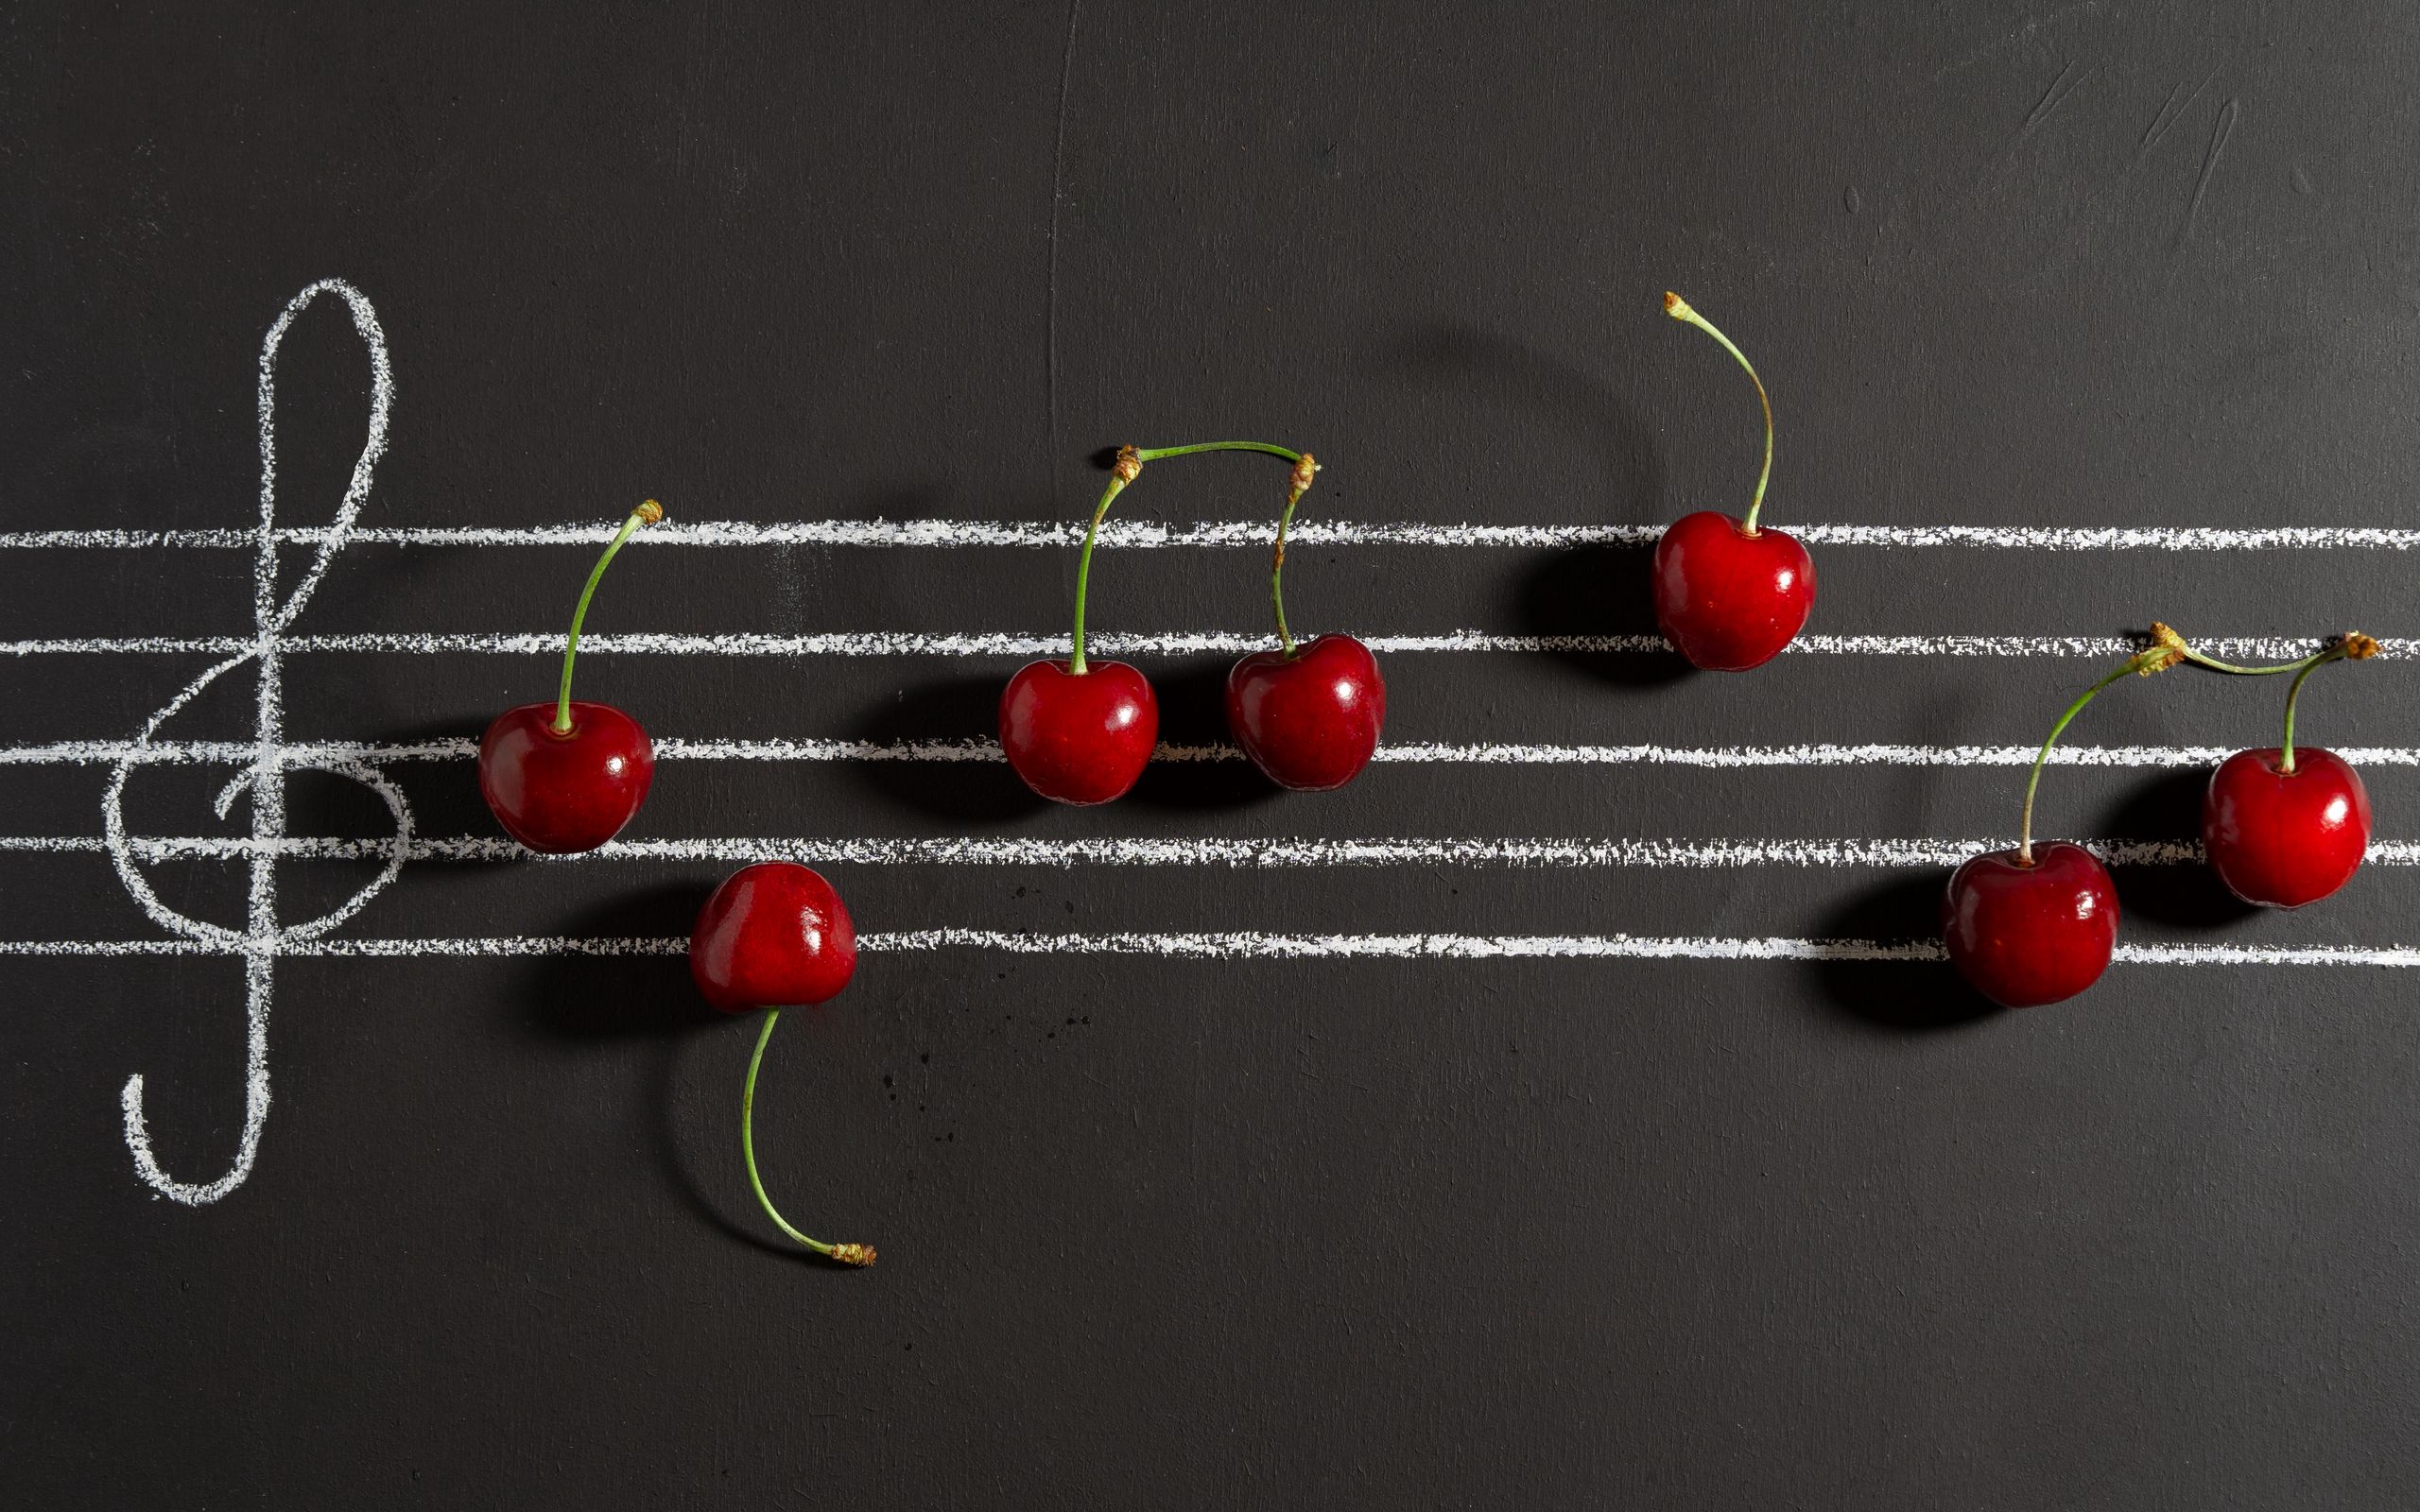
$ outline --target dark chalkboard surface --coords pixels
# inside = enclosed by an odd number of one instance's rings
[[[845,1505],[2388,1506],[2420,1477],[2420,1094],[2414,983],[2420,689],[2412,665],[2413,394],[2420,391],[2420,26],[2398,6],[1438,6],[693,7],[511,15],[497,8],[17,7],[0,50],[0,740],[7,1052],[0,1118],[0,1490],[24,1506]],[[2273,741],[2279,688],[2185,672],[2111,691],[2046,781],[2043,825],[2117,852],[2131,957],[2067,1005],[1985,1013],[1933,954],[1935,899],[1956,856],[2014,835],[2026,759],[2057,711],[2153,621],[2280,651],[2360,627],[2391,654],[2313,679],[2304,737],[2359,753],[2380,847],[2344,895],[2288,916],[2235,909],[2184,850],[2215,753]],[[1280,796],[1221,747],[1223,667],[1266,639],[1266,543],[1283,476],[1265,457],[1155,463],[1094,566],[1092,629],[1158,681],[1171,758],[1106,809],[1031,800],[986,745],[1003,679],[1063,634],[1101,447],[1237,436],[1314,449],[1325,462],[1286,583],[1296,627],[1370,636],[1390,679],[1389,749],[1341,793]],[[845,996],[783,1022],[758,1096],[758,1154],[793,1218],[884,1252],[860,1273],[786,1248],[755,1211],[738,1158],[737,1092],[755,1024],[705,1011],[676,951],[703,895],[739,858],[804,857],[845,893],[869,949]],[[475,792],[466,746],[498,710],[553,693],[555,642],[598,541],[645,495],[671,513],[622,555],[591,616],[580,690],[636,713],[665,751],[652,799],[615,851],[572,862],[512,857]],[[1644,564],[1662,522],[1746,501],[1757,455],[1754,396],[1720,352],[1659,311],[1677,287],[1756,357],[1780,420],[1769,523],[1803,533],[1823,580],[1806,643],[1754,675],[1691,675],[1654,644]],[[320,280],[275,352],[275,576],[259,583],[261,363],[273,322]],[[248,1008],[265,1009],[257,1160],[246,1169]],[[355,472],[379,394],[365,332],[392,364],[383,455]]]

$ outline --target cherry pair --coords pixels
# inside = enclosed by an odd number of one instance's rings
[[[1041,797],[1074,805],[1099,805],[1123,796],[1137,782],[1156,746],[1159,706],[1149,679],[1129,663],[1087,660],[1085,619],[1090,562],[1100,525],[1115,500],[1150,460],[1213,451],[1248,451],[1276,455],[1292,463],[1287,505],[1278,524],[1270,583],[1280,646],[1243,657],[1230,672],[1224,696],[1228,724],[1241,748],[1272,782],[1295,791],[1342,787],[1362,770],[1376,748],[1385,715],[1385,687],[1374,657],[1363,644],[1350,635],[1325,634],[1297,645],[1287,624],[1281,586],[1287,538],[1295,508],[1320,466],[1310,455],[1259,442],[1215,442],[1148,450],[1122,446],[1083,539],[1078,567],[1071,656],[1064,661],[1038,661],[1019,670],[1004,689],[998,711],[1003,752],[1019,777]]]
[[[1949,881],[1941,914],[1949,959],[1977,990],[2006,1006],[2042,1005],[2075,996],[2095,983],[2112,959],[2120,917],[2116,886],[2100,859],[2070,841],[2032,846],[2032,815],[2042,769],[2059,734],[2103,688],[2130,674],[2149,676],[2184,662],[2236,675],[2294,674],[2287,698],[2282,746],[2237,752],[2216,769],[2205,793],[2201,825],[2206,857],[2223,883],[2245,902],[2291,909],[2329,897],[2347,883],[2363,859],[2371,830],[2371,807],[2359,773],[2332,751],[2293,746],[2294,712],[2304,680],[2322,664],[2374,656],[2378,644],[2366,635],[2347,634],[2300,661],[2263,667],[2238,666],[2203,656],[2165,625],[2153,626],[2155,644],[2098,681],[2064,712],[2038,753],[2029,779],[2016,850],[1974,856],[1958,868]]]

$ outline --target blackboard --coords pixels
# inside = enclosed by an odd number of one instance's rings
[[[2415,1482],[2420,1040],[2410,1005],[2420,692],[2411,658],[2420,27],[2395,6],[1117,6],[18,7],[0,52],[0,455],[8,1049],[0,1126],[0,1488],[22,1506],[1137,1505],[2389,1506]],[[1102,448],[1239,436],[1314,449],[1325,463],[1286,582],[1297,627],[1381,637],[1393,758],[1334,795],[1281,796],[1235,760],[1166,761],[1111,807],[1045,807],[977,750],[1023,641],[1062,636]],[[2386,658],[2313,679],[2305,738],[2363,753],[2381,850],[2342,896],[2300,914],[2245,914],[2159,843],[2190,840],[2209,751],[2273,741],[2277,689],[2180,671],[2104,696],[2045,783],[2045,832],[2122,844],[2128,959],[2066,1005],[1985,1013],[1939,962],[1791,952],[1789,941],[1927,943],[1950,858],[2014,833],[2026,753],[2065,701],[2157,618],[2205,638],[2386,637]],[[424,847],[351,919],[274,953],[258,1161],[216,1202],[166,1201],[134,1169],[121,1101],[138,1074],[155,1160],[179,1181],[228,1174],[245,1125],[249,797],[211,810],[260,731],[254,571],[263,339],[320,280],[359,291],[391,362],[391,414],[355,531],[282,636],[282,740],[388,782]],[[1281,470],[1221,456],[1154,465],[1095,566],[1092,627],[1154,677],[1172,746],[1219,747],[1223,667],[1266,634],[1265,551]],[[621,856],[500,860],[462,750],[497,711],[553,692],[550,650],[598,541],[641,496],[671,512],[622,556],[593,611],[581,683],[675,744]],[[787,1249],[755,1211],[737,1156],[737,1091],[754,1026],[702,1008],[674,942],[733,857],[780,843],[819,859],[875,947],[841,999],[784,1020],[759,1091],[758,1152],[786,1211],[884,1259],[848,1271]],[[1651,643],[1645,560],[1663,521],[1746,502],[1759,432],[1742,375],[1658,304],[1680,289],[1754,355],[1779,416],[1770,523],[1804,532],[1822,576],[1809,644],[1752,675],[1689,675]],[[296,315],[276,360],[281,603],[348,491],[374,394],[367,350],[333,287]],[[285,919],[326,912],[375,881],[396,826],[377,788],[298,763],[281,828],[340,855],[275,863]],[[112,760],[182,687],[235,658],[159,735],[235,754],[130,770],[122,834],[164,907],[239,933],[170,954],[103,843]]]

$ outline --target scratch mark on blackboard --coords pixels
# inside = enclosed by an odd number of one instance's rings
[[[2231,97],[2220,112],[2188,207],[2187,214],[2179,240],[2180,249],[2190,240],[2202,203],[2239,112],[2239,101]]]
[[[2045,120],[2071,96],[2098,70],[2089,70],[2075,78],[2073,83],[2066,82],[2075,69],[2074,60],[2068,60],[2029,114],[2011,144],[2012,147],[2021,143]]]
[[[1057,324],[1059,295],[1059,214],[1063,192],[1063,162],[1073,66],[1081,0],[1070,0],[1057,106],[1047,239],[1048,255],[1046,309],[1046,387],[1047,455],[1051,472],[1053,503],[1057,501],[1056,468],[1059,432]]]
[[[2189,110],[2194,102],[2215,78],[2221,65],[2213,67],[2201,82],[2171,111],[2167,103],[2146,129],[2130,167],[2138,163],[2169,133]],[[2169,102],[2174,103],[2175,92],[2171,91]]]

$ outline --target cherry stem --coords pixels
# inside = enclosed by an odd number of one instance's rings
[[[1288,626],[1282,593],[1282,573],[1285,562],[1288,532],[1299,500],[1311,485],[1321,465],[1308,453],[1297,456],[1289,481],[1288,499],[1278,524],[1271,569],[1271,594],[1277,629],[1284,658],[1290,661],[1297,655],[1296,646]]]
[[[1098,528],[1115,498],[1137,477],[1144,462],[1215,451],[1248,451],[1273,455],[1299,465],[1305,459],[1300,452],[1266,443],[1245,441],[1218,441],[1142,450],[1131,445],[1119,447],[1113,467],[1113,475],[1091,518],[1080,549],[1076,590],[1074,622],[1068,668],[1071,675],[1083,675],[1089,670],[1084,649],[1084,625],[1088,593],[1089,568]],[[1281,639],[1285,639],[1282,601],[1278,605]],[[1281,523],[1281,561],[1283,526]]]
[[[786,1235],[817,1253],[849,1264],[862,1266],[873,1263],[876,1252],[870,1246],[856,1244],[829,1245],[808,1236],[788,1223],[771,1204],[758,1172],[752,1145],[752,1109],[755,1086],[762,1058],[778,1020],[779,1008],[768,1008],[765,1022],[750,1062],[743,1093],[743,1152],[752,1187],[766,1214]]]
[[[558,735],[569,734],[573,727],[570,710],[574,663],[584,617],[606,569],[626,541],[640,526],[662,520],[664,513],[662,507],[650,498],[635,507],[606,548],[590,576],[576,607],[566,642],[556,714],[550,729]]]
[[[2319,667],[2332,662],[2343,660],[2364,660],[2377,653],[2377,643],[2368,636],[2356,632],[2342,637],[2321,651],[2294,664],[2300,668],[2290,686],[2286,703],[2280,765],[2281,774],[2290,776],[2295,772],[2294,754],[2294,727],[2296,705],[2304,681]]]
[[[2073,719],[2106,687],[2131,674],[2149,675],[2174,664],[2180,654],[2172,645],[2159,644],[2139,653],[2094,683],[2066,710],[2046,738],[2031,766],[2022,810],[2017,865],[2030,868],[2033,863],[2031,841],[2034,810],[2041,774],[2056,740]]]
[[[1763,464],[1752,504],[1742,522],[1742,533],[1754,537],[1757,532],[1757,520],[1771,474],[1773,446],[1773,421],[1769,397],[1754,367],[1737,346],[1724,334],[1692,308],[1681,296],[1668,291],[1664,295],[1665,308],[1669,316],[1703,331],[1722,346],[1748,374],[1756,388],[1763,411],[1765,437]]]

